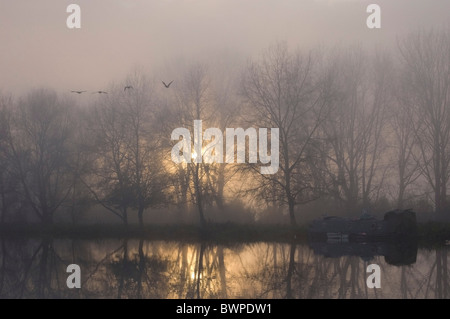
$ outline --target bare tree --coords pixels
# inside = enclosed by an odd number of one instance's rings
[[[211,105],[210,80],[206,66],[201,64],[193,64],[187,68],[182,78],[177,82],[178,86],[176,92],[176,112],[175,120],[181,127],[190,128],[193,133],[194,120],[201,120],[205,123],[211,123],[213,115]],[[196,157],[202,157],[203,154],[199,154],[193,153],[191,163],[181,164],[178,169],[183,171],[179,171],[183,190],[183,194],[187,189],[192,194],[190,197],[195,204],[199,213],[200,223],[202,227],[206,225],[206,220],[204,211],[205,199],[207,195],[204,176],[209,164],[202,163],[195,161]],[[192,183],[192,187],[186,187]],[[200,143],[203,143],[201,139]]]
[[[408,104],[414,117],[411,123],[414,128],[418,151],[417,155],[420,171],[433,191],[435,210],[437,214],[443,214],[446,208],[447,185],[449,180],[450,148],[450,34],[449,30],[439,31],[419,31],[411,34],[399,42],[399,49],[402,60],[402,66],[405,80],[404,84],[408,90]]]
[[[72,128],[73,116],[71,119],[70,104],[60,99],[54,92],[43,90],[36,90],[27,95],[27,97],[19,102],[19,106],[13,117],[13,124],[9,136],[9,145],[15,178],[20,182],[20,194],[22,202],[30,208],[43,223],[49,224],[53,223],[54,214],[67,198],[71,190],[73,181],[70,177],[70,156],[69,145]]]
[[[324,172],[329,180],[328,191],[335,199],[344,204],[344,208],[351,213],[357,211],[359,207],[369,208],[372,202],[378,198],[381,190],[388,165],[382,162],[383,154],[385,147],[383,132],[385,125],[385,111],[388,105],[389,91],[389,75],[388,70],[389,64],[385,57],[377,56],[371,61],[360,48],[338,53],[332,60],[333,76],[337,77],[332,88],[334,98],[331,116],[323,123],[322,128],[328,147],[324,155],[327,160],[327,167]]]
[[[125,120],[125,113],[118,101],[117,95],[113,93],[100,96],[98,103],[93,109],[91,118],[89,120],[92,139],[88,150],[90,154],[91,169],[90,174],[83,179],[83,182],[98,203],[122,220],[126,226],[128,223],[128,213],[129,209],[132,204],[131,183],[130,179],[131,163],[127,155],[127,128]]]
[[[165,136],[167,136],[168,154],[173,145],[173,141],[169,140],[172,130],[178,127],[188,128],[192,133],[194,126],[194,120],[202,120],[201,152],[192,148],[190,163],[173,163],[169,157],[167,165],[170,169],[171,187],[174,200],[180,211],[180,219],[185,217],[183,213],[195,209],[199,216],[200,222],[203,226],[207,220],[213,218],[213,214],[204,213],[209,209],[223,211],[227,205],[227,198],[231,193],[227,186],[233,176],[233,165],[222,163],[218,162],[206,163],[203,157],[208,149],[207,145],[212,141],[204,141],[202,137],[205,130],[213,127],[225,131],[226,126],[231,126],[238,113],[237,92],[238,81],[236,82],[238,67],[222,60],[215,60],[209,64],[191,63],[175,63],[177,71],[175,86],[171,86],[170,91],[162,87],[160,97],[166,110],[164,122],[167,124],[165,128]],[[202,158],[201,163],[197,163],[196,159]],[[170,69],[165,71],[170,73]]]
[[[1,203],[0,208],[0,223],[4,223],[11,206],[16,205],[17,197],[16,199],[17,182],[12,173],[12,163],[8,143],[8,137],[10,137],[12,109],[12,98],[7,96],[0,95],[0,199]]]
[[[277,44],[267,50],[260,61],[250,63],[244,76],[242,92],[249,111],[247,123],[253,126],[265,128],[279,128],[280,160],[278,173],[273,175],[264,175],[259,173],[259,167],[252,165],[246,167],[256,173],[257,179],[250,189],[255,194],[260,194],[263,199],[270,195],[272,199],[279,201],[288,208],[291,225],[295,225],[296,221],[294,209],[296,205],[304,203],[316,198],[314,181],[311,172],[316,160],[314,143],[319,126],[326,117],[325,100],[321,95],[316,62],[311,53],[305,55],[299,52],[290,53],[286,44]]]
[[[393,169],[397,174],[397,199],[396,197],[397,208],[402,209],[405,203],[408,199],[407,194],[408,189],[412,186],[420,176],[420,172],[418,162],[414,155],[417,145],[416,136],[412,122],[414,118],[412,110],[409,106],[408,90],[405,90],[405,85],[401,85],[402,79],[397,78],[397,85],[394,86],[396,92],[395,96],[396,98],[392,104],[392,108],[388,113],[390,117],[389,123],[393,133],[390,139],[392,142],[392,147],[394,151]]]
[[[98,203],[118,217],[126,224],[128,223],[128,215],[130,207],[136,209],[140,226],[144,226],[143,216],[145,209],[151,206],[156,206],[164,201],[164,193],[166,185],[164,177],[164,168],[162,164],[162,151],[160,136],[158,132],[159,125],[156,124],[156,110],[151,99],[151,89],[148,82],[142,74],[135,73],[124,82],[133,89],[123,90],[124,85],[110,88],[108,96],[100,96],[97,106],[94,111],[92,129],[95,140],[93,160],[94,173],[85,183]]]
[[[121,97],[120,103],[124,109],[128,136],[127,147],[127,157],[131,164],[130,178],[133,194],[133,205],[137,211],[139,223],[143,227],[143,216],[144,210],[151,206],[157,206],[165,201],[165,195],[164,193],[166,186],[164,175],[163,157],[161,139],[159,132],[160,125],[157,124],[158,115],[157,108],[151,96],[152,90],[146,77],[139,73],[135,73],[127,79],[126,83],[131,84],[133,89],[131,90],[125,90]]]
[[[212,127],[218,128],[224,133],[227,127],[231,127],[237,123],[239,111],[238,81],[239,77],[237,73],[237,69],[230,65],[220,65],[214,64],[211,79],[211,92],[212,90],[211,105],[215,111],[209,122]],[[235,177],[233,164],[225,163],[225,155],[222,163],[217,163],[209,164],[208,168],[205,172],[207,185],[210,194],[211,204],[215,204],[220,209],[224,209],[226,205],[226,194],[229,189],[228,184],[232,182],[233,178]]]

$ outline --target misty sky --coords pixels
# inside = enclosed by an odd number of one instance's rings
[[[285,40],[293,47],[311,48],[319,45],[331,47],[341,43],[376,43],[378,47],[391,44],[396,36],[421,27],[447,27],[450,9],[450,0],[217,0],[13,0],[0,0],[0,91],[16,94],[38,87],[50,87],[62,92],[74,89],[96,90],[105,88],[113,81],[120,81],[137,65],[153,71],[179,58],[202,60],[223,51],[245,57],[257,54],[276,41]],[[366,27],[366,6],[371,3],[380,4],[382,11],[382,30],[371,30]],[[71,2],[81,6],[82,28],[70,30],[66,26],[66,8]]]

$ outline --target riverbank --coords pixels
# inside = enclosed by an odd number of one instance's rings
[[[222,243],[245,242],[305,242],[307,238],[307,225],[292,228],[287,225],[249,225],[226,223],[224,224],[208,224],[204,230],[197,226],[184,224],[164,225],[146,225],[142,228],[136,225],[125,226],[121,225],[57,225],[45,226],[38,224],[12,224],[0,225],[0,236],[15,238],[31,238],[35,237],[92,239],[101,238],[141,238],[149,240],[182,241],[188,242],[207,241]],[[450,240],[450,223],[429,222],[418,224],[418,242],[423,246],[443,245]]]

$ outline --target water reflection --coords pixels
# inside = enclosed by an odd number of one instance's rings
[[[449,288],[447,247],[431,250],[413,248],[414,253],[402,251],[400,256],[392,251],[399,248],[383,245],[371,245],[350,247],[340,246],[323,246],[299,244],[259,243],[230,246],[213,245],[204,243],[188,244],[177,242],[170,242],[135,240],[65,240],[37,239],[21,240],[5,239],[0,241],[0,298],[250,298],[449,298]],[[69,289],[66,285],[66,266],[74,262],[81,266],[82,289]],[[381,289],[369,289],[366,285],[366,266],[372,262],[381,266]]]
[[[358,256],[366,261],[370,261],[376,256],[385,256],[385,262],[391,265],[401,266],[402,265],[409,265],[416,262],[418,247],[417,241],[411,240],[402,242],[336,242],[332,243],[328,242],[312,242],[308,244],[313,250],[315,254],[319,254],[327,257]]]

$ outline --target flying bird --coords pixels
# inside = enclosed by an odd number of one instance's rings
[[[173,81],[173,80],[168,84],[166,84],[163,80],[162,82],[166,88],[169,88]]]
[[[133,86],[129,85],[128,85],[124,87],[124,91],[126,91],[128,89],[133,89]]]
[[[91,94],[108,94],[108,92],[99,90],[100,91],[96,91]]]
[[[71,90],[72,93],[82,94],[83,93],[87,91],[83,91]]]

